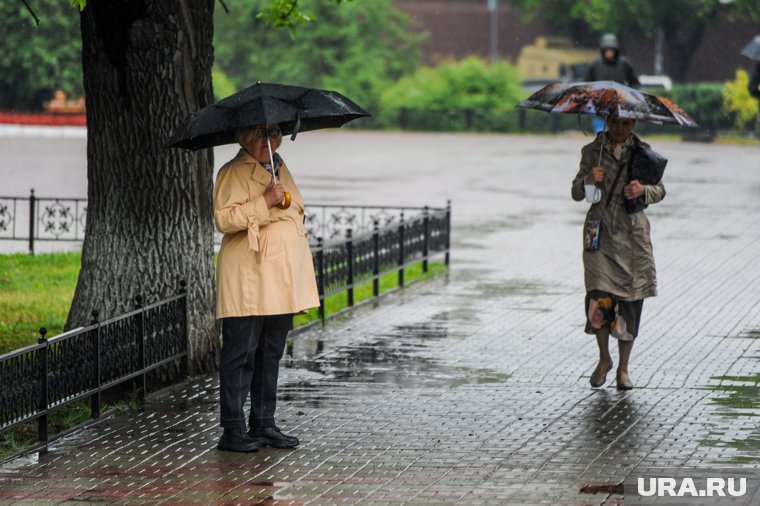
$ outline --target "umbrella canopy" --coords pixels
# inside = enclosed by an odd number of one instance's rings
[[[760,61],[760,35],[757,35],[742,49],[741,54],[753,60]]]
[[[674,123],[689,127],[696,127],[697,123],[682,109],[666,98],[644,93],[640,91],[612,81],[597,81],[593,82],[569,83],[553,83],[546,86],[518,105],[519,108],[531,108],[554,113],[570,113],[592,115],[605,117],[614,116],[658,123]]]
[[[188,116],[175,129],[165,146],[193,149],[199,149],[236,142],[235,133],[240,128],[271,124],[279,124],[284,134],[292,134],[292,139],[300,131],[337,127],[357,118],[371,116],[368,112],[338,92],[280,84],[256,82],[257,83]]]

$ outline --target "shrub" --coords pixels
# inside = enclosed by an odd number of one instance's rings
[[[725,83],[722,90],[723,104],[726,110],[733,118],[735,128],[741,131],[750,131],[754,130],[758,115],[758,101],[750,95],[748,88],[749,82],[749,75],[744,69],[737,69],[734,81],[730,81]]]
[[[723,85],[719,83],[695,83],[674,85],[669,94],[671,99],[697,121],[702,129],[708,130],[714,133],[719,130],[730,129],[732,125],[730,119],[723,106]]]
[[[457,62],[446,62],[434,68],[424,67],[412,75],[402,78],[383,92],[380,99],[381,116],[385,124],[397,124],[414,129],[437,130],[504,130],[508,121],[505,117],[525,95],[521,87],[520,79],[514,67],[506,62],[488,63],[475,57],[469,57]]]

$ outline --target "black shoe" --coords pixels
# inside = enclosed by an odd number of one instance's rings
[[[257,429],[251,428],[247,434],[256,441],[262,447],[267,446],[275,448],[292,448],[298,446],[300,443],[296,437],[287,435],[281,432],[279,428],[275,427],[266,427]]]
[[[218,450],[224,451],[241,452],[256,452],[259,448],[257,441],[253,439],[246,433],[244,429],[241,428],[237,429],[224,429],[224,432],[219,441],[217,446]]]

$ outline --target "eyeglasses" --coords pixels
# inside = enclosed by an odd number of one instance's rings
[[[278,138],[281,134],[281,130],[279,126],[274,125],[274,126],[265,127],[261,126],[257,127],[254,131],[255,136],[259,138]]]

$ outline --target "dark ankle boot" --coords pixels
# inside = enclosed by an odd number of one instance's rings
[[[231,429],[225,429],[218,443],[217,448],[222,451],[243,452],[256,452],[259,448],[257,441],[251,438],[245,430],[241,428]]]
[[[278,427],[266,427],[257,429],[251,428],[247,434],[254,439],[261,446],[267,446],[275,448],[294,448],[300,444],[299,440],[295,437],[282,433]]]

